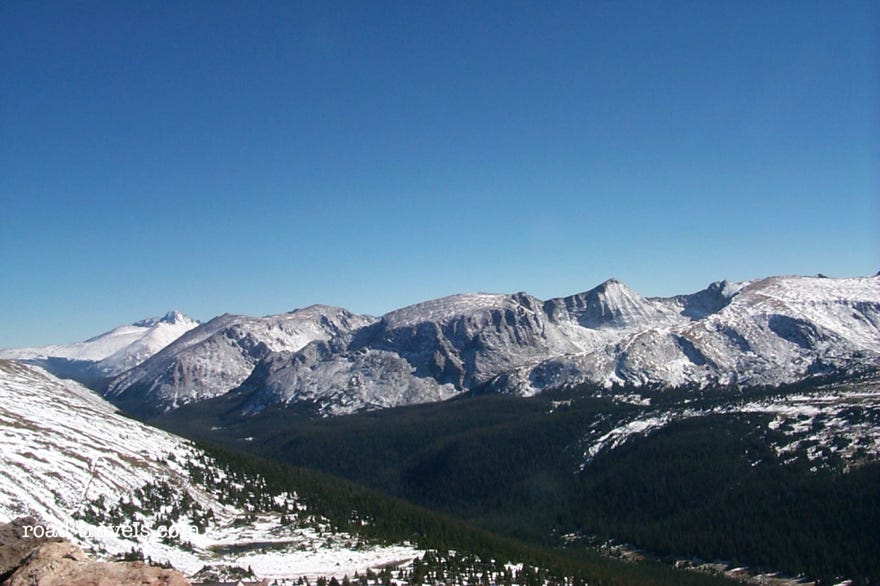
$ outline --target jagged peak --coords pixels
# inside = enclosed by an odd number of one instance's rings
[[[544,303],[526,292],[521,291],[516,293],[515,293],[510,296],[513,301],[522,306],[533,311],[539,311]]]
[[[160,321],[166,323],[172,324],[190,321],[191,322],[196,321],[179,311],[175,309],[166,313]]]
[[[586,291],[572,296],[590,297],[622,295],[631,298],[640,299],[644,297],[617,278],[613,277],[604,281],[598,285]]]
[[[629,287],[619,279],[612,277],[590,289],[564,297],[552,298],[544,303],[552,303],[557,301],[570,302],[577,299],[583,300],[609,297],[617,294],[636,299],[644,299],[639,293]]]
[[[194,323],[198,323],[198,322],[175,309],[167,312],[162,317],[153,317],[144,319],[134,323],[133,325],[139,327],[152,327],[158,325],[159,323],[174,324],[187,322]]]
[[[163,320],[169,321],[173,321],[183,317],[182,313],[176,309],[173,309],[167,312],[163,318]]]
[[[752,282],[746,281],[741,282],[731,281],[725,279],[725,280],[716,281],[711,283],[704,289],[695,293],[691,294],[691,296],[709,292],[731,298],[741,291],[741,290]]]
[[[565,319],[565,314],[585,327],[594,328],[606,326],[619,327],[651,318],[660,310],[655,303],[633,290],[616,278],[610,278],[590,290],[562,298],[551,299],[544,303],[544,311],[553,319]]]

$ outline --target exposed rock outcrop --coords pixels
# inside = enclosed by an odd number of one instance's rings
[[[24,529],[29,523],[25,520],[18,520],[0,526],[0,585],[7,586],[189,586],[190,582],[177,570],[148,565],[143,562],[99,562],[91,559],[78,547],[67,541],[59,540],[36,539],[25,534]]]
[[[7,578],[12,575],[34,549],[47,542],[60,540],[43,537],[39,539],[26,534],[25,527],[32,527],[38,523],[32,518],[20,518],[8,523],[0,523],[0,584],[4,583]]]

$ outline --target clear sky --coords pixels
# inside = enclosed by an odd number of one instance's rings
[[[266,315],[320,302],[374,314],[441,295],[474,291],[531,293],[543,299],[584,291],[613,276],[648,296],[693,292],[719,279],[741,280],[776,274],[868,275],[880,268],[880,1],[583,1],[170,2],[136,1],[79,2],[7,0],[0,10],[0,347],[69,342],[175,308],[203,321],[224,312]]]

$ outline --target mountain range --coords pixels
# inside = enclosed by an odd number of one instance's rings
[[[721,385],[744,387],[785,384],[821,377],[852,374],[876,369],[880,363],[880,277],[837,278],[789,276],[736,283],[719,281],[696,293],[663,298],[645,298],[614,278],[578,295],[542,300],[525,293],[455,295],[402,308],[378,317],[354,314],[342,308],[318,305],[275,316],[259,317],[223,315],[202,324],[176,313],[122,327],[77,345],[0,351],[0,357],[27,361],[88,384],[131,413],[149,416],[222,395],[234,396],[241,412],[256,413],[272,405],[292,405],[324,416],[397,406],[439,401],[468,392],[498,392],[529,396],[550,389],[587,383],[606,389],[676,388]]]

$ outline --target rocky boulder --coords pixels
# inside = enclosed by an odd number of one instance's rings
[[[34,539],[24,534],[23,527],[28,524],[26,520],[18,520],[8,524],[0,524],[0,585],[9,586],[189,586],[190,582],[177,570],[148,565],[143,562],[99,562],[91,559],[79,548],[71,543],[61,540]]]

